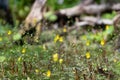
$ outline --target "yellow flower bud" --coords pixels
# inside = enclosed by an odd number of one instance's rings
[[[54,53],[56,54],[53,54],[53,61],[56,62],[58,61],[58,53]]]

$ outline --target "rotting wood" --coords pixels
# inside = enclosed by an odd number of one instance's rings
[[[35,1],[31,9],[30,13],[28,15],[26,18],[24,22],[24,24],[21,25],[19,32],[23,36],[26,32],[29,31],[30,29],[35,28],[36,32],[34,39],[37,40],[38,38],[37,36],[38,36],[38,34],[40,34],[41,31],[40,30],[41,30],[41,27],[42,25],[40,25],[40,22],[43,19],[43,9],[47,0],[35,0]],[[38,26],[40,27],[38,28]],[[37,26],[37,27],[36,26]],[[36,27],[36,28],[35,27]]]

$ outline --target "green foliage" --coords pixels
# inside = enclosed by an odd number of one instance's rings
[[[56,14],[55,16],[53,12],[50,11],[48,12],[43,16],[48,20],[51,21],[55,21],[57,18]]]
[[[24,1],[26,0],[9,0],[10,6],[13,14],[14,20],[15,24],[16,23],[16,19],[20,22],[22,20],[27,16],[30,10],[30,6],[33,4],[34,0]]]
[[[17,41],[15,40],[20,40],[21,38],[21,34],[17,34],[19,33],[15,34],[13,37],[13,40]]]
[[[51,6],[50,8],[53,10],[63,9],[62,8],[68,8],[68,7],[71,7],[77,4],[79,4],[80,3],[80,0],[74,0],[74,3],[73,0],[63,0],[63,3],[62,4],[59,4],[59,2],[58,2],[59,0],[49,0],[47,1],[48,6]],[[52,5],[52,6],[51,6]]]
[[[1,39],[2,37],[4,39],[0,41],[1,42],[3,43],[0,45],[1,56],[0,57],[0,62],[2,62],[1,66],[4,66],[1,71],[0,73],[1,73],[6,76],[3,76],[0,78],[3,79],[6,77],[10,79],[35,79],[40,80],[49,79],[47,80],[66,79],[70,78],[71,80],[75,80],[76,77],[80,77],[81,80],[84,80],[84,76],[85,74],[86,78],[90,78],[92,73],[92,76],[97,80],[101,80],[109,79],[108,75],[112,75],[115,77],[110,77],[110,79],[118,79],[120,75],[119,69],[120,64],[119,53],[113,53],[112,49],[112,45],[108,42],[103,45],[100,44],[101,39],[105,36],[109,37],[112,33],[114,29],[113,30],[113,26],[109,26],[103,31],[102,31],[96,35],[91,32],[89,32],[83,36],[80,36],[76,30],[69,32],[69,35],[65,35],[61,36],[58,34],[63,33],[63,29],[59,29],[59,31],[54,30],[50,31],[45,31],[41,34],[39,42],[41,44],[36,45],[24,44],[23,46],[15,45],[13,42],[20,39],[19,34],[17,34],[12,30],[8,29],[6,30],[4,26],[0,28],[6,31],[0,35]],[[106,74],[106,75],[103,74],[98,71],[98,69],[102,69]],[[76,38],[76,36],[79,36],[79,38]],[[59,40],[55,42],[55,39]],[[85,54],[89,52],[89,55]],[[57,61],[54,61],[54,57],[55,59]],[[10,35],[10,31],[12,32]],[[54,54],[58,54],[58,56],[56,55]],[[89,58],[85,57],[89,56]],[[50,76],[49,78],[48,73]],[[93,38],[90,37],[93,36]],[[61,58],[61,63],[60,61]]]
[[[0,56],[0,62],[4,62],[4,60],[7,59],[3,56]]]
[[[102,18],[109,19],[113,19],[116,14],[117,13],[113,11],[112,14],[107,13],[102,15]]]

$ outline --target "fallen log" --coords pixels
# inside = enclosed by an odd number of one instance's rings
[[[76,22],[75,25],[76,26],[84,26],[89,25],[87,26],[92,26],[99,25],[97,26],[104,25],[113,25],[113,20],[107,19],[101,19],[96,17],[92,17],[86,16],[88,17],[84,17],[80,19],[81,21],[80,22]]]
[[[39,35],[41,31],[41,23],[40,22],[43,18],[43,11],[44,13],[43,9],[47,0],[35,0],[35,1],[32,7],[30,12],[26,18],[24,22],[21,26],[19,32],[19,33],[21,36],[25,35],[25,33],[33,28],[35,28],[36,31],[34,39],[37,40]]]

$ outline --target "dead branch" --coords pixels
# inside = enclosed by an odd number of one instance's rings
[[[72,8],[64,9],[62,9],[55,14],[59,14],[64,15],[71,17],[72,16],[84,14],[95,15],[99,15],[103,13],[109,12],[113,11],[111,10],[115,8],[110,8],[112,7],[108,4],[100,4],[102,5],[95,4],[85,5],[81,4]]]
[[[36,31],[36,35],[34,36],[38,36],[39,35],[41,30],[41,26],[40,22],[43,18],[43,9],[45,4],[47,0],[35,0],[35,1],[32,7],[30,12],[26,18],[23,25],[22,25],[20,30],[19,31],[19,32],[22,36],[28,31],[33,28],[35,28]]]
[[[84,26],[88,25],[89,26],[102,25],[113,25],[113,20],[105,19],[100,19],[95,17],[91,17],[87,16],[88,17],[81,18],[81,22],[76,22],[75,25],[78,26]]]

